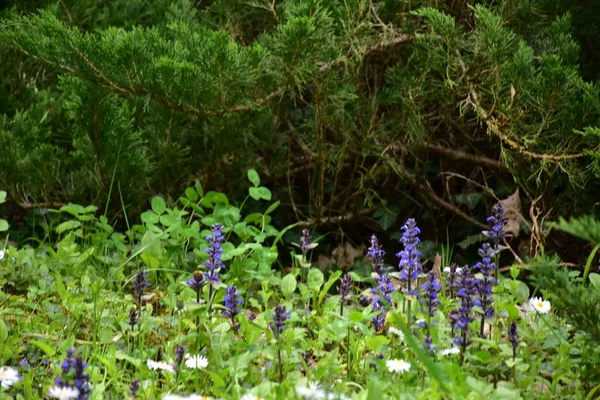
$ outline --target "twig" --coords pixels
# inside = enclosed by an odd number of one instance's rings
[[[443,147],[435,144],[427,144],[425,147],[430,150],[451,159],[461,161],[467,161],[482,165],[491,168],[504,172],[508,172],[507,167],[502,163],[498,161],[482,156],[468,153]]]
[[[304,227],[311,226],[334,225],[346,222],[351,221],[356,218],[369,214],[373,212],[379,208],[378,206],[374,206],[356,212],[346,213],[348,214],[338,216],[317,218],[299,222],[297,226]]]
[[[385,51],[389,48],[401,45],[411,43],[415,37],[408,35],[402,34],[397,37],[389,41],[380,43],[376,45],[370,47],[365,50],[362,54],[363,58],[374,53]],[[348,60],[353,56],[349,55],[345,55],[340,57],[337,61],[329,63],[323,62],[318,63],[320,72],[326,71],[334,67],[340,67],[345,65]]]

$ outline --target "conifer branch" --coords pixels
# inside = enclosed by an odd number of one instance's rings
[[[556,161],[562,161],[575,159],[584,157],[589,155],[588,151],[571,154],[558,155],[537,153],[530,151],[503,133],[497,120],[481,106],[477,93],[471,84],[471,86],[468,99],[490,130],[504,143],[517,152],[531,158]],[[590,151],[598,151],[600,146],[597,146]]]
[[[277,89],[265,97],[257,99],[251,104],[238,105],[228,108],[211,111],[202,111],[196,108],[174,103],[159,95],[140,88],[127,88],[120,86],[109,79],[80,51],[75,46],[71,45],[73,50],[86,64],[94,73],[95,77],[90,76],[80,71],[73,68],[39,56],[32,54],[19,46],[14,46],[14,48],[27,56],[89,81],[105,89],[124,95],[129,95],[146,96],[174,110],[187,114],[191,114],[200,117],[206,117],[221,116],[227,114],[250,111],[268,104],[282,95],[286,91],[282,88]]]

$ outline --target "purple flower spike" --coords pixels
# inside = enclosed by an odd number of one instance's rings
[[[222,250],[221,246],[225,239],[222,233],[223,225],[216,223],[211,227],[212,236],[205,237],[209,244],[208,248],[204,250],[209,256],[203,267],[208,270],[204,275],[204,280],[213,286],[220,284],[220,278],[219,271],[226,266],[224,264],[221,260],[222,258]]]
[[[340,285],[338,289],[341,298],[340,301],[340,315],[343,315],[343,309],[344,305],[348,302],[348,298],[352,292],[352,279],[350,275],[346,273],[342,276]]]
[[[133,288],[134,286],[134,291],[137,296],[138,304],[142,305],[141,304],[141,300],[144,290],[144,288],[150,286],[150,283],[146,281],[146,279],[144,271],[139,270],[141,271],[138,271],[135,277],[132,282]]]
[[[226,289],[226,295],[224,296],[224,300],[226,309],[221,315],[230,319],[231,319],[233,328],[237,333],[239,329],[239,323],[235,319],[238,314],[243,311],[238,307],[244,303],[238,291],[236,286],[228,286]]]
[[[61,365],[63,376],[55,379],[56,386],[75,388],[78,390],[78,395],[77,400],[87,400],[91,392],[91,388],[89,385],[90,376],[84,372],[88,365],[84,362],[82,357],[74,357],[75,352],[75,348],[69,348],[67,351],[67,356]]]
[[[378,241],[377,236],[373,234],[370,240],[370,246],[367,253],[367,258],[373,262],[374,269],[378,274],[382,274],[383,264],[383,260],[385,252],[381,247]]]
[[[471,275],[468,268],[463,268],[460,275],[460,288],[457,292],[457,296],[460,300],[460,306],[456,313],[453,313],[451,317],[454,325],[454,330],[458,332],[460,336],[454,339],[456,345],[465,349],[470,343],[468,336],[470,323],[474,321],[473,306],[479,306],[479,299],[476,297],[477,291],[475,279]]]
[[[273,323],[268,325],[275,335],[277,337],[284,331],[285,325],[286,320],[290,318],[291,313],[287,311],[286,307],[282,305],[277,305],[274,310],[273,317]]]
[[[512,346],[513,350],[513,362],[516,358],[516,351],[518,347],[518,340],[517,325],[516,321],[514,321],[510,324],[508,335],[509,333],[509,340]]]
[[[488,217],[487,220],[488,223],[492,223],[492,230],[482,232],[491,239],[494,245],[494,250],[498,251],[500,242],[508,235],[502,230],[507,225],[508,219],[504,215],[504,210],[502,204],[499,202],[493,207],[492,212],[492,216]]]
[[[375,288],[371,289],[371,293],[378,294],[386,301],[386,305],[389,306],[391,305],[391,295],[394,291],[394,288],[390,278],[387,274],[380,274],[375,277],[375,279],[378,284]]]
[[[137,398],[138,396],[138,392],[140,388],[139,381],[136,379],[135,379],[131,381],[130,388],[130,393],[133,398]]]
[[[422,271],[422,267],[420,260],[422,253],[417,250],[417,246],[420,242],[418,235],[420,234],[420,230],[417,226],[414,218],[410,218],[406,222],[402,229],[404,232],[400,241],[405,249],[396,254],[400,259],[399,265],[400,273],[400,280],[408,284],[406,292],[411,295],[418,296],[418,292],[411,288],[411,282],[417,279]]]
[[[381,303],[380,297],[374,296],[371,303],[374,312],[380,312],[379,314],[371,318],[371,321],[373,325],[373,330],[375,334],[380,333],[383,329],[385,325],[385,320],[387,313],[386,309],[384,307]]]
[[[437,273],[433,270],[427,274],[425,283],[421,285],[421,289],[423,294],[421,301],[424,304],[428,314],[432,317],[436,315],[437,309],[440,303],[440,301],[437,294],[441,291],[442,287],[437,278]]]
[[[493,275],[494,271],[498,268],[492,260],[495,255],[494,251],[489,243],[484,243],[481,247],[479,251],[482,261],[475,264],[474,269],[478,269],[482,273],[482,278],[476,280],[476,287],[478,292],[480,305],[484,312],[484,318],[490,318],[494,315],[492,291],[497,282]]]

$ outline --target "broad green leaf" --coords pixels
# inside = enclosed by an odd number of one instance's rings
[[[5,323],[1,318],[0,320],[0,344],[1,344],[5,343],[8,337],[8,329]]]
[[[217,192],[212,191],[208,191],[210,192],[207,192],[205,197],[201,199],[201,205],[206,207],[211,208],[216,204],[223,204],[228,205],[229,203],[227,198],[225,194]]]
[[[7,221],[3,219],[0,219],[0,232],[3,232],[8,230],[9,229],[9,225]]]
[[[376,335],[369,337],[366,342],[368,348],[373,351],[376,352],[379,347],[382,346],[389,344],[389,340],[387,337],[380,335]]]
[[[56,353],[55,349],[51,346],[45,343],[41,342],[37,340],[29,340],[29,343],[34,345],[43,351],[46,355],[51,357],[55,355]]]
[[[309,287],[310,288],[315,291],[318,291],[323,284],[324,280],[324,276],[323,274],[319,269],[313,268],[308,272],[307,283]]]
[[[199,197],[203,197],[204,192],[203,191],[202,185],[201,185],[200,181],[196,181],[194,187],[199,196]]]
[[[204,370],[203,372],[204,372],[210,376],[214,386],[218,388],[224,387],[226,384],[223,378],[218,374],[208,370]]]
[[[196,202],[199,198],[198,193],[193,188],[189,187],[185,190],[185,194],[187,198],[188,199],[193,202]]]
[[[383,390],[382,389],[382,384],[375,378],[373,377],[369,379],[368,386],[368,391],[367,400],[379,400],[383,398],[384,398]]]
[[[259,220],[262,216],[262,214],[258,213],[251,213],[253,214],[249,214],[244,220],[244,222],[249,223],[255,222],[255,221]]]
[[[6,200],[7,192],[5,191],[0,191],[0,204],[4,203]]]
[[[159,216],[155,213],[151,211],[146,211],[141,214],[140,217],[143,223],[148,224],[157,224],[159,220]]]
[[[523,282],[519,281],[519,284],[516,290],[515,296],[516,296],[518,300],[523,301],[521,302],[528,300],[530,296],[530,291],[528,286]]]
[[[98,207],[93,205],[91,205],[84,208],[83,207],[82,213],[86,214],[91,213],[93,213],[97,211]]]
[[[178,216],[167,214],[165,214],[160,216],[160,223],[165,226],[168,227],[177,224],[180,220]]]
[[[285,297],[289,298],[295,290],[296,288],[297,283],[296,279],[293,275],[289,274],[282,279],[281,287],[282,293],[283,293]]]
[[[254,186],[254,187],[258,187],[260,184],[260,178],[258,174],[255,169],[251,169],[247,171],[248,178],[250,181]]]
[[[321,304],[322,303],[324,298],[330,289],[333,285],[340,277],[342,273],[342,270],[338,270],[331,274],[328,280],[325,284],[319,295],[319,304]]]
[[[249,189],[249,194],[253,199],[258,200],[262,199],[267,200],[271,200],[271,193],[267,188],[263,187],[253,187]]]
[[[62,223],[57,226],[56,231],[58,234],[62,234],[63,232],[77,228],[81,226],[81,222],[76,220],[70,220]]]
[[[160,196],[155,196],[151,201],[151,207],[154,212],[159,215],[163,214],[164,213],[166,209],[166,205],[164,199]]]
[[[589,280],[596,290],[600,290],[600,274],[596,273],[590,273],[589,276]]]
[[[361,322],[365,319],[365,315],[361,312],[357,311],[352,311],[348,316],[348,318],[352,321],[357,322]]]

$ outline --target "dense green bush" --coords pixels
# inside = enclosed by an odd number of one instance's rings
[[[5,89],[0,96],[3,115],[0,121],[0,182],[10,195],[9,200],[28,208],[33,204],[92,203],[116,211],[126,207],[133,216],[143,211],[146,199],[158,193],[172,199],[197,178],[239,198],[245,170],[257,166],[284,205],[282,219],[334,224],[361,219],[366,226],[390,229],[399,215],[414,214],[414,203],[446,212],[448,216],[426,227],[438,239],[452,223],[460,234],[472,233],[462,227],[465,221],[475,227],[489,210],[487,185],[498,197],[511,193],[518,187],[544,211],[587,210],[594,204],[598,160],[599,87],[582,79],[578,69],[579,46],[571,35],[570,16],[562,3],[552,7],[544,1],[462,2],[280,1],[147,2],[139,0],[106,2],[86,1],[38,2],[16,1],[14,8],[4,11],[0,26],[1,78]],[[575,8],[577,22],[585,11]],[[585,35],[585,25],[576,28]]]

